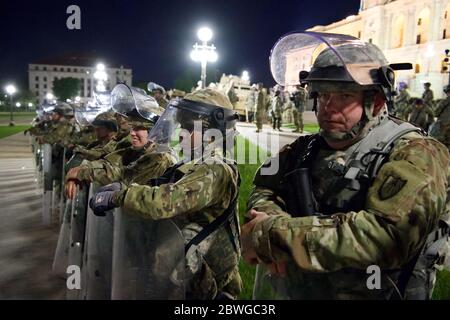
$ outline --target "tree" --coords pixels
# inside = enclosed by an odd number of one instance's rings
[[[185,72],[175,80],[175,88],[187,92],[191,92],[191,89],[197,87],[197,82],[200,81],[200,68],[190,68],[185,70]],[[211,68],[207,68],[206,79],[206,84],[208,85],[212,82],[219,82],[221,74],[220,70]]]
[[[53,91],[54,95],[62,101],[75,98],[78,95],[81,88],[81,80],[75,78],[69,77],[67,78],[55,79],[53,82]]]

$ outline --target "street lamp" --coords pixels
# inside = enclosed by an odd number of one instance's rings
[[[19,102],[17,102],[16,105],[17,108],[20,108],[21,107],[21,103]]]
[[[245,71],[245,69],[242,73],[241,79],[245,82],[249,82],[250,79],[248,71]]]
[[[105,84],[108,78],[105,69],[106,69],[104,64],[103,63],[99,63],[98,65],[97,63],[95,74],[94,72],[94,77],[97,81],[96,90],[98,92],[106,91]]]
[[[207,42],[211,40],[213,35],[211,29],[205,27],[198,29],[197,36],[202,42],[201,46],[197,43],[193,46],[194,50],[190,54],[191,59],[197,62],[201,62],[201,78],[202,88],[206,88],[206,72],[207,62],[216,62],[218,58],[215,46],[213,44],[208,46]]]
[[[15,125],[13,119],[13,94],[17,91],[14,85],[10,84],[5,87],[5,90],[10,97],[10,126],[14,126]]]
[[[28,103],[28,108],[32,108],[33,107],[33,103]]]
[[[46,94],[46,99],[47,101],[51,101],[54,100],[54,95],[53,94],[49,92],[49,93]]]

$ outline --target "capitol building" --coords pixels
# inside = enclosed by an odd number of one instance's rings
[[[396,71],[397,80],[406,82],[412,95],[419,96],[423,93],[423,83],[430,82],[436,98],[443,98],[442,88],[449,83],[449,74],[443,67],[443,61],[446,57],[445,49],[450,49],[450,0],[361,0],[360,8],[358,14],[325,26],[316,26],[307,30],[310,31],[347,34],[375,44],[382,50],[390,63],[411,62],[414,70]]]

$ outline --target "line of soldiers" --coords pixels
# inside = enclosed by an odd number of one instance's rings
[[[404,82],[400,82],[398,86],[398,93],[395,99],[394,115],[404,121],[407,121],[423,129],[436,139],[444,144],[450,149],[450,135],[449,131],[450,117],[450,101],[449,97],[450,91],[450,85],[445,86],[443,90],[445,94],[445,99],[438,101],[434,101],[434,94],[429,83],[424,83],[424,91],[421,98],[411,98],[409,93],[407,84]]]
[[[228,98],[212,89],[197,90],[181,99],[170,99],[165,109],[143,91],[120,83],[112,90],[108,109],[97,106],[84,110],[79,116],[107,131],[96,130],[98,153],[91,152],[95,147],[74,147],[72,152],[82,160],[75,165],[66,165],[64,184],[66,203],[53,269],[65,270],[68,265],[82,266],[82,289],[68,292],[68,297],[86,299],[235,299],[243,288],[238,266],[241,255],[248,264],[257,265],[253,298],[290,299],[430,299],[435,285],[436,270],[444,266],[448,248],[450,155],[446,147],[414,125],[389,115],[387,106],[391,105],[395,81],[394,65],[389,65],[380,50],[374,45],[349,36],[311,32],[289,33],[279,40],[272,51],[270,60],[274,78],[280,86],[296,85],[286,80],[286,56],[292,51],[318,52],[309,71],[298,70],[298,82],[308,87],[320,127],[320,133],[300,137],[262,165],[255,176],[253,189],[248,200],[246,219],[241,227],[237,213],[240,179],[236,163],[232,158],[237,117]],[[73,139],[59,133],[53,141],[46,137],[70,120],[58,120],[36,139],[41,143],[51,142],[70,149]],[[373,267],[379,268],[378,280],[370,284],[368,270]],[[109,143],[116,144],[111,152],[102,152]],[[128,147],[118,146],[126,138]],[[274,172],[269,170],[274,164],[279,168]],[[103,112],[113,113],[114,120]],[[120,130],[125,133],[119,141]]]
[[[308,95],[305,84],[299,85],[296,86],[296,90],[292,93],[283,90],[281,86],[277,85],[269,90],[269,94],[268,95],[265,88],[264,90],[262,83],[252,86],[252,93],[248,96],[246,104],[251,122],[255,121],[257,129],[257,133],[261,132],[264,124],[267,118],[270,118],[273,130],[281,131],[283,112],[288,110],[292,110],[293,121],[295,126],[294,132],[302,133],[304,128],[303,121],[303,112],[305,111]]]

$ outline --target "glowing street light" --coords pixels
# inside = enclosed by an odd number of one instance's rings
[[[21,107],[21,103],[19,102],[17,102],[16,105],[17,108],[20,108]]]
[[[54,95],[53,94],[49,92],[49,93],[46,94],[46,100],[50,101],[54,100]]]
[[[15,125],[13,119],[13,96],[17,91],[16,87],[14,85],[10,84],[5,87],[5,90],[10,97],[10,126],[14,126]]]
[[[248,82],[250,79],[248,71],[245,71],[245,69],[242,73],[241,79],[245,82]]]
[[[190,56],[192,60],[201,63],[201,80],[202,88],[206,88],[206,68],[208,62],[216,62],[218,58],[218,55],[216,51],[216,47],[212,44],[211,46],[206,43],[212,39],[213,33],[211,29],[204,27],[198,30],[197,34],[198,38],[203,42],[200,46],[197,42],[193,47],[195,49],[191,52]]]
[[[33,103],[28,103],[28,107],[31,108],[33,107]]]
[[[99,63],[96,67],[96,72],[95,70],[93,77],[97,80],[96,91],[99,92],[106,91],[105,82],[107,81],[108,77],[106,71],[105,65],[103,63]]]

